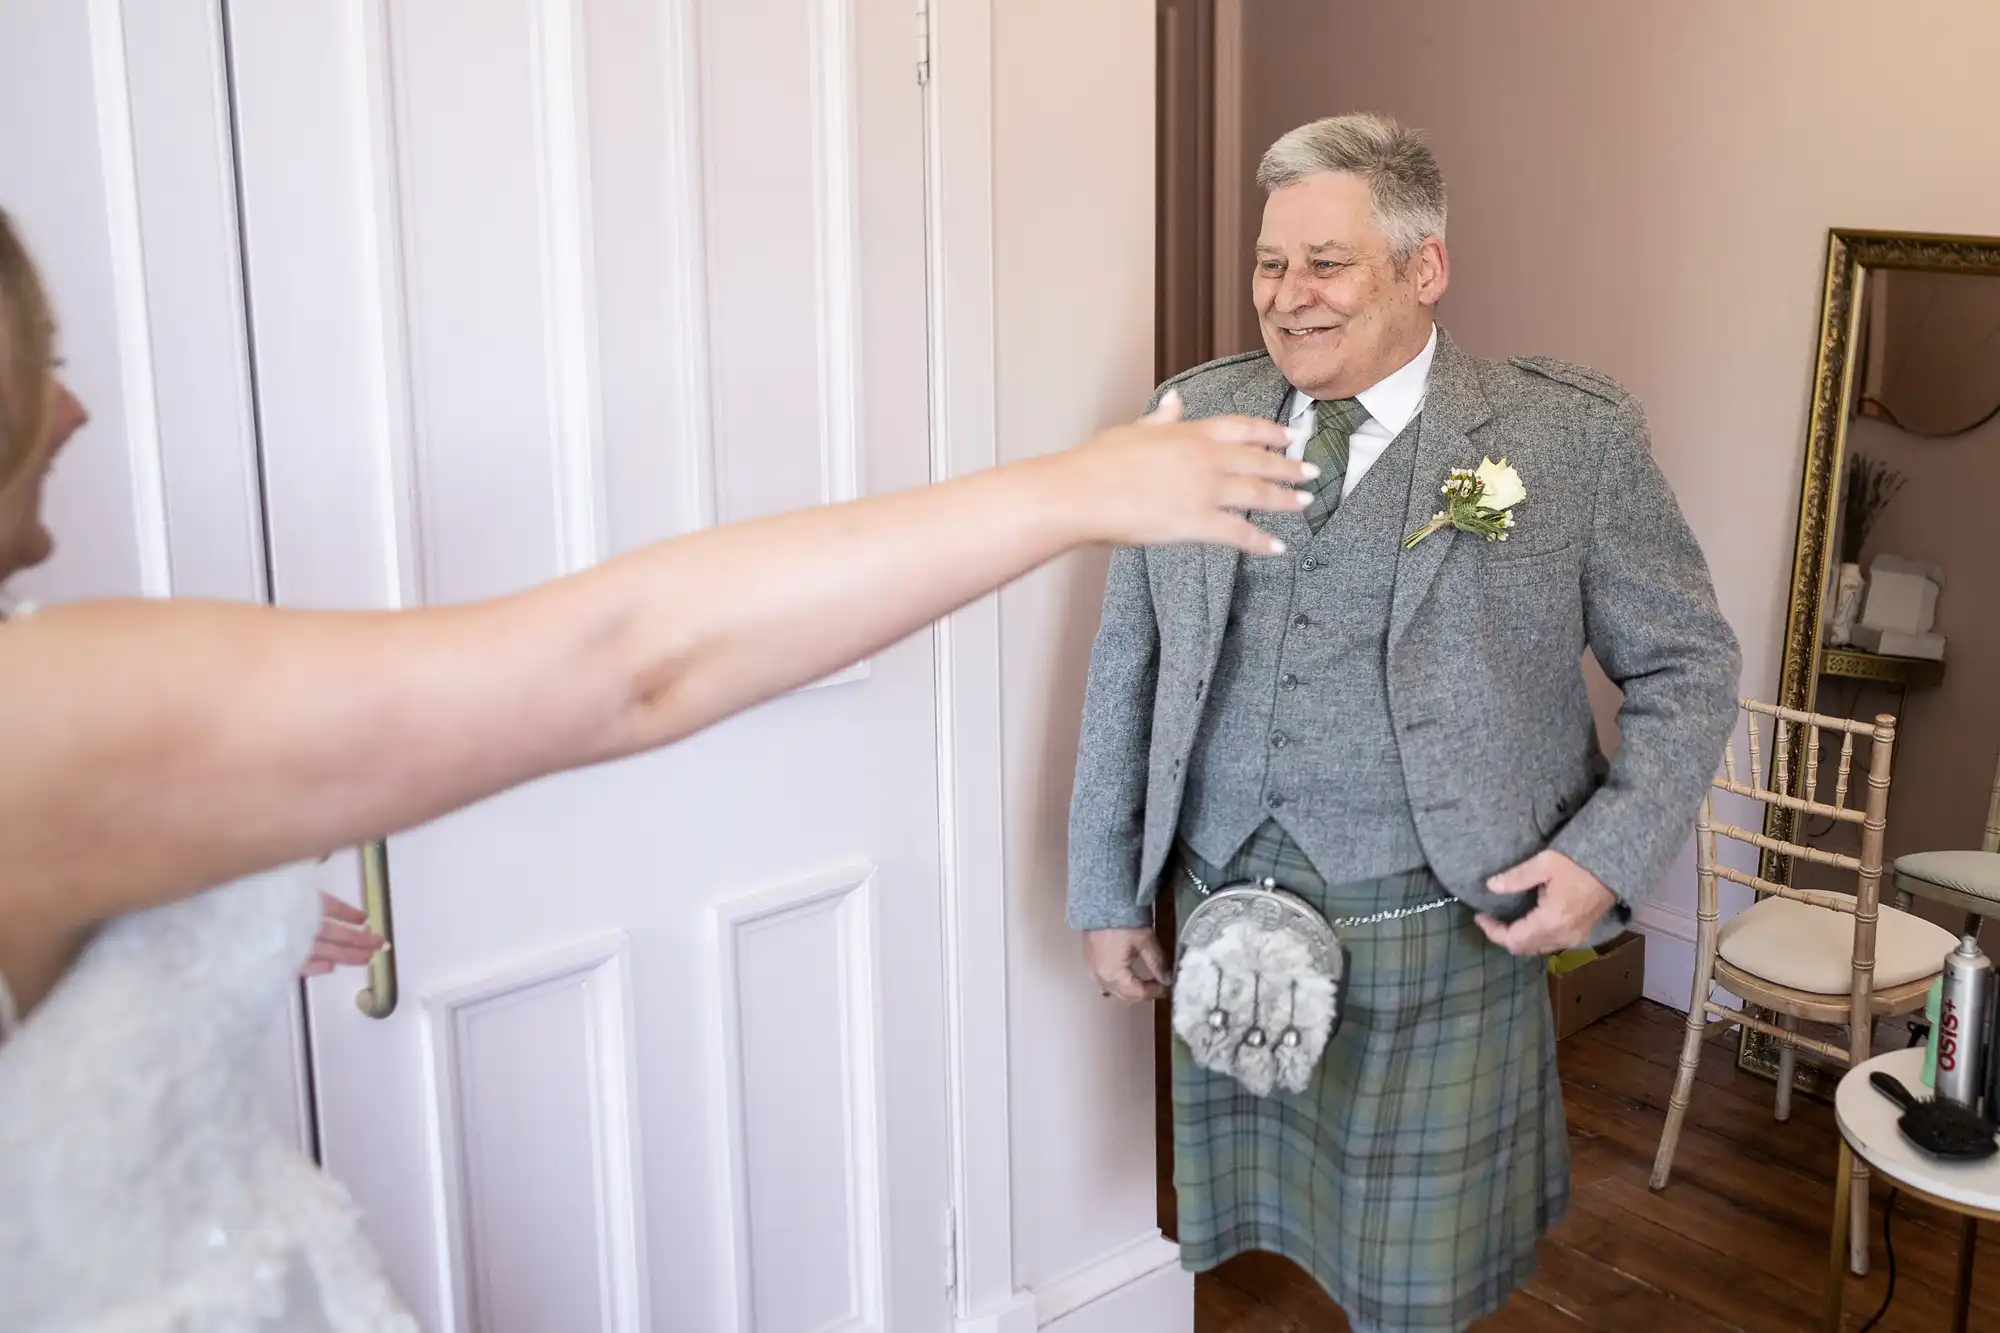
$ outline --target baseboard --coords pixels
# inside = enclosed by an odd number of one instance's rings
[[[955,1333],[1038,1333],[1037,1300],[1033,1292],[1017,1292],[1005,1305],[956,1322]]]
[[[1632,921],[1633,926],[1643,933],[1661,933],[1692,944],[1697,939],[1697,921],[1693,914],[1657,901],[1648,901],[1641,904]]]
[[[1646,998],[1684,1013],[1688,1006],[1695,969],[1695,945],[1670,930],[1642,928],[1646,944],[1643,994]]]
[[[1193,1278],[1180,1266],[1178,1246],[1154,1232],[1035,1293],[1038,1328],[1058,1333],[1193,1333]]]

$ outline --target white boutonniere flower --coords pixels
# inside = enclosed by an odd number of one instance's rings
[[[1477,468],[1454,468],[1440,490],[1446,498],[1446,508],[1406,537],[1403,547],[1410,549],[1429,536],[1448,526],[1492,540],[1505,541],[1516,520],[1511,510],[1528,495],[1516,470],[1503,458],[1497,461],[1484,457]]]

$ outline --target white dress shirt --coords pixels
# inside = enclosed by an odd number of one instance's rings
[[[1370,418],[1353,432],[1348,444],[1348,460],[1341,495],[1344,501],[1365,473],[1418,413],[1424,400],[1438,336],[1435,324],[1423,349],[1404,366],[1356,396]],[[1294,388],[1287,408],[1286,420],[1297,441],[1287,451],[1292,459],[1302,459],[1306,443],[1317,426],[1314,417],[1315,399]]]

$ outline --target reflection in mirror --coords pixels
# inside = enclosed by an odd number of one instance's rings
[[[1843,488],[1831,540],[1838,559],[1822,602],[1822,649],[1815,693],[1817,710],[1860,719],[1887,712],[1899,718],[1885,842],[1886,863],[1924,852],[1980,850],[2000,754],[2000,523],[1987,518],[1987,497],[2000,496],[2000,276],[1882,269],[1863,271],[1853,387],[1844,440]],[[1906,874],[1897,889],[1917,895],[1915,909],[1956,931],[1965,923],[1967,903]],[[1851,854],[1858,850],[1859,827],[1803,828],[1808,845]],[[1812,888],[1821,866],[1796,865],[1794,882]],[[2000,883],[1985,907],[2000,914]]]

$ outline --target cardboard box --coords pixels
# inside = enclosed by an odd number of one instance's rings
[[[1644,936],[1627,931],[1598,949],[1598,957],[1569,972],[1547,977],[1557,1040],[1558,1041],[1639,999],[1644,991]]]
[[[1935,661],[1943,661],[1947,639],[1935,633],[1910,633],[1856,625],[1851,632],[1852,644],[1868,652],[1886,656],[1911,657]]]

